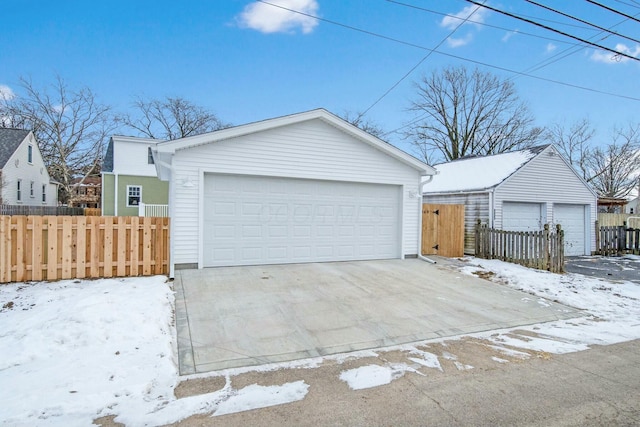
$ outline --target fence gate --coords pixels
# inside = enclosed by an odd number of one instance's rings
[[[438,255],[446,257],[462,257],[464,253],[464,205],[440,204],[423,204],[422,211],[422,248],[421,250],[423,255]]]

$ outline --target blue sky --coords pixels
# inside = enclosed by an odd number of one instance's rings
[[[396,42],[266,5],[244,0],[209,1],[123,0],[93,1],[77,0],[15,0],[2,3],[0,21],[0,90],[20,95],[19,77],[30,77],[37,86],[49,84],[57,73],[72,87],[89,86],[101,100],[118,111],[127,111],[134,96],[155,97],[180,96],[214,111],[223,121],[240,124],[322,107],[338,114],[365,110],[422,59],[432,47],[445,43],[366,115],[388,132],[400,128],[413,118],[407,108],[416,91],[412,84],[424,74],[448,65],[476,66],[505,78],[516,76],[496,67],[522,72],[577,44],[569,38],[484,9],[471,16],[478,23],[467,23],[446,39],[458,22],[452,15],[466,17],[475,6],[463,0],[399,0],[404,3],[432,10],[426,11],[383,0],[270,0],[296,10],[403,42]],[[572,122],[587,116],[597,129],[597,138],[605,143],[611,126],[640,121],[640,61],[612,58],[613,54],[582,46],[574,53],[531,73],[535,76],[638,99],[627,99],[522,76],[514,80],[520,98],[528,103],[539,125],[544,126],[556,121]],[[541,0],[537,1],[607,28],[617,24],[615,31],[640,40],[640,23],[584,1]],[[487,4],[526,16],[558,29],[585,38],[597,36],[598,31],[521,0],[490,0]],[[598,36],[598,43],[640,57],[640,44],[614,35]],[[640,1],[598,0],[603,4],[640,18]],[[411,148],[397,133],[390,133],[386,139],[407,151]]]

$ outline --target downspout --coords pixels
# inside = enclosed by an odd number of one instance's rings
[[[419,230],[418,237],[418,258],[436,265],[436,261],[422,255],[422,207],[424,199],[424,187],[433,180],[434,175],[430,175],[428,179],[424,181],[421,181],[419,188],[419,195],[420,201],[418,205]],[[436,174],[440,173],[436,170]]]

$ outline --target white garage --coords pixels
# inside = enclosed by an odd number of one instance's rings
[[[433,168],[324,110],[320,109],[157,144],[153,154],[159,178],[169,181],[169,208],[171,219],[171,264],[177,268],[186,268],[399,258],[418,255],[420,236],[421,180],[436,173]]]
[[[595,222],[597,218],[597,195],[587,182],[577,173],[552,144],[548,144],[517,151],[488,156],[465,158],[435,166],[439,173],[432,182],[424,187],[424,203],[438,203],[465,204],[465,253],[471,254],[475,253],[475,226],[478,220],[494,228],[515,231],[539,231],[548,223],[551,227],[560,223],[565,233],[565,255],[590,255],[595,248]]]

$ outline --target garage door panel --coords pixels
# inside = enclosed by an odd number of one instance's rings
[[[235,265],[386,258],[395,258],[399,256],[399,212],[400,194],[398,186],[275,178],[205,174],[204,223],[204,266]]]
[[[512,202],[503,202],[502,208],[503,218],[503,229],[511,231],[537,231],[541,230],[543,226],[542,211],[542,204],[536,203]]]
[[[554,206],[554,222],[561,225],[564,232],[564,241],[565,255],[586,255],[586,238],[585,231],[586,217],[584,205],[572,205],[558,204]]]

